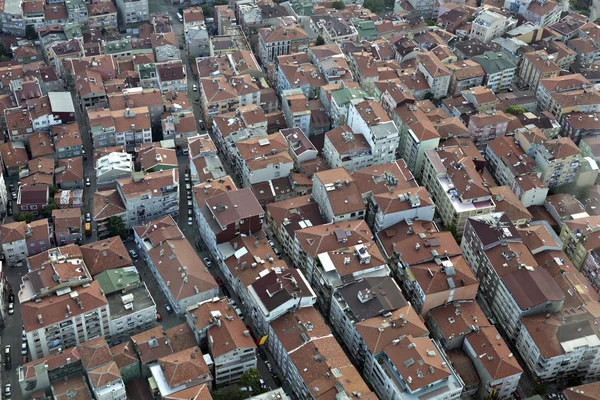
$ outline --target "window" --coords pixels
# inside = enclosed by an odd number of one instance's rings
[[[32,210],[37,210],[37,205],[31,205],[30,208]]]
[[[28,210],[29,209],[27,205],[22,205],[21,208],[21,210]]]

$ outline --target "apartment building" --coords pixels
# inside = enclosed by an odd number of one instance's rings
[[[109,333],[109,326],[110,312],[106,298],[100,288],[98,282],[92,281],[89,285],[67,293],[43,298],[40,302],[28,302],[21,304],[24,318],[23,323],[31,358],[35,360],[59,352],[64,349],[76,346],[98,336],[106,337]],[[62,312],[57,310],[62,307]]]
[[[133,24],[143,22],[149,20],[149,6],[147,0],[117,0],[116,5],[118,10],[119,20],[119,25],[124,26],[122,25]]]
[[[305,135],[310,135],[311,112],[307,97],[303,94],[301,89],[289,89],[282,93],[282,111],[288,128],[297,128],[302,130]]]
[[[155,64],[156,70],[156,74],[157,86],[163,94],[172,91],[183,92],[187,92],[187,77],[186,66],[180,61],[167,61]]]
[[[535,142],[538,141],[529,142],[524,134],[518,133],[515,137],[519,142],[521,146],[531,157],[535,162],[542,174],[540,178],[543,184],[551,188],[572,182],[574,181],[577,170],[581,162],[581,151],[573,142],[570,138],[559,138],[550,140]]]
[[[282,245],[282,251],[286,254],[294,254],[294,247],[295,231],[313,226],[318,226],[324,223],[320,213],[319,207],[310,194],[277,202],[271,203],[266,206],[266,222],[270,228],[271,232],[277,237],[277,241]]]
[[[269,324],[285,314],[304,307],[312,307],[317,300],[317,296],[300,270],[292,268],[285,270],[274,270],[264,274],[247,288],[249,304],[244,304],[258,331],[257,333],[263,335],[269,333]]]
[[[425,78],[431,89],[430,90],[434,97],[438,99],[447,95],[450,82],[451,74],[449,70],[446,67],[433,52],[425,52],[418,55],[417,70],[424,74]]]
[[[558,76],[550,78],[541,79],[539,83],[536,95],[538,102],[538,106],[539,110],[547,110],[549,111],[557,108],[554,98],[550,95],[557,93],[569,92],[587,88],[592,86],[590,82],[581,74],[567,74],[569,75]]]
[[[439,145],[440,141],[440,135],[438,131],[422,109],[414,104],[401,104],[392,111],[392,116],[394,121],[399,128],[399,134],[398,153],[401,158],[404,159],[408,168],[413,174],[417,178],[421,177],[426,150],[436,149]]]
[[[312,194],[315,200],[319,205],[323,218],[328,222],[340,222],[364,218],[366,208],[355,181],[349,173],[342,168],[329,170],[315,173],[313,177],[313,183]]]
[[[396,152],[399,134],[398,129],[395,124],[387,114],[380,103],[370,100],[365,100],[358,103],[349,105],[347,121],[352,131],[358,134],[362,134],[370,147],[372,156],[371,165],[376,165],[388,163],[394,161]]]
[[[479,398],[494,397],[498,399],[511,399],[518,388],[518,384],[522,374],[523,370],[496,328],[492,326],[484,326],[465,337],[462,349],[472,361],[481,381],[477,396]]]
[[[244,187],[248,187],[257,183],[264,182],[283,177],[288,177],[294,166],[294,162],[288,151],[288,144],[283,135],[280,132],[258,138],[253,138],[243,141],[236,142],[236,161],[235,165]]]
[[[505,214],[496,213],[488,215],[468,218],[460,248],[480,285],[479,295],[485,300],[493,315],[511,340],[516,340],[519,334],[521,318],[542,313],[554,312],[562,309],[564,298],[562,291],[549,273],[534,257],[521,235]],[[521,296],[525,292],[528,296]]]
[[[296,396],[303,398],[336,397],[364,396],[368,398],[373,396],[363,379],[347,357],[318,312],[314,307],[303,307],[283,315],[270,324],[267,345],[284,379],[290,386],[291,390]]]
[[[0,227],[0,231],[2,234],[2,251],[9,265],[14,265],[20,261],[24,261],[27,257],[35,255],[45,251],[51,248],[51,233],[47,218],[41,220],[33,221],[28,224],[24,221],[5,224]]]
[[[56,246],[61,246],[73,243],[81,243],[83,238],[83,222],[80,208],[67,208],[65,209],[56,209],[52,210],[52,219],[54,227],[54,238]]]
[[[368,225],[364,219],[354,220],[341,223],[332,223],[315,226],[308,226],[294,232],[295,236],[293,248],[294,252],[290,254],[295,266],[301,269],[309,282],[313,281],[314,270],[318,261],[318,255],[325,252],[337,250],[343,247],[355,246],[372,240],[372,233]]]
[[[526,208],[535,205],[543,205],[545,199],[548,193],[548,187],[542,183],[538,175],[540,175],[534,162],[523,150],[512,137],[499,137],[488,143],[484,155],[487,162],[488,169],[500,184],[509,187]]]
[[[214,363],[213,371],[214,381],[217,386],[229,385],[238,381],[245,372],[252,368],[256,368],[257,361],[256,354],[256,346],[243,321],[238,317],[227,299],[224,298],[206,302],[186,310],[186,319],[192,330],[199,344],[204,340],[208,341],[210,355]]]
[[[596,239],[594,235],[600,228],[600,219],[596,216],[585,216],[567,221],[561,226],[560,239],[564,243],[563,250],[577,269],[583,272],[587,276],[594,278],[594,279],[589,281],[595,286],[595,274],[597,268]]]
[[[484,81],[486,73],[485,72],[481,65],[474,60],[468,59],[454,63],[446,64],[446,68],[450,71],[451,75],[448,90],[448,95],[453,96],[464,90],[467,90],[473,87],[477,87],[482,85]]]
[[[480,55],[474,56],[473,60],[479,64],[483,69],[485,73],[483,84],[496,93],[510,89],[517,74],[517,64],[510,60],[506,55],[501,52],[495,52],[487,51]]]
[[[321,87],[327,83],[324,76],[316,65],[309,63],[299,63],[295,61],[288,60],[287,62],[283,60],[284,56],[278,56],[277,85],[277,91],[280,92],[291,89],[301,89],[303,94],[309,99],[313,99],[317,98]]]
[[[217,150],[212,140],[208,134],[199,135],[189,138],[188,143],[188,153],[190,169],[190,177],[191,181],[194,185],[211,180],[216,180],[226,176],[223,165],[217,154]]]
[[[207,384],[211,384],[213,378],[206,361],[199,347],[195,346],[175,353],[167,355],[158,359],[157,363],[150,366],[150,370],[157,387],[159,395],[164,398],[183,396],[187,397],[186,393],[190,390],[196,390],[199,388],[206,388]]]
[[[90,107],[87,111],[87,122],[92,135],[94,148],[126,145],[131,150],[139,145],[152,142],[151,120],[148,107],[127,108],[114,111],[108,108]]]
[[[310,39],[306,32],[300,26],[270,26],[272,27],[260,29],[258,33],[258,55],[263,64],[274,62],[278,56],[301,52],[305,52],[309,47]]]
[[[560,72],[560,68],[554,61],[554,57],[549,55],[546,51],[542,50],[543,51],[538,51],[526,53],[523,56],[523,60],[519,68],[519,77],[521,85],[527,85],[532,92],[537,92],[540,79],[545,79],[557,77]]]
[[[551,381],[568,377],[577,377],[585,381],[596,380],[600,373],[600,360],[598,354],[599,343],[592,327],[599,315],[596,310],[589,306],[597,297],[597,293],[589,287],[589,283],[564,256],[563,251],[555,251],[546,254],[542,252],[536,255],[563,290],[565,304],[569,301],[570,308],[547,314],[542,313],[522,318],[520,333],[516,341],[516,346],[531,374],[537,379]],[[572,335],[563,335],[564,332],[572,332]]]
[[[69,376],[76,377],[80,377],[83,370],[80,353],[77,347],[73,347],[62,352],[32,361],[19,366],[16,371],[21,392],[24,397],[30,396],[32,393],[50,388],[52,381],[56,386],[56,382],[68,380]],[[87,386],[81,377],[84,388],[85,387],[87,391]]]
[[[260,105],[260,88],[254,81],[250,74],[229,77],[201,78],[199,88],[204,119],[211,125],[211,120],[215,117],[222,114],[233,112],[240,107],[255,104]]]
[[[154,327],[156,319],[157,307],[145,283],[141,281],[139,273],[134,266],[112,269],[104,271],[95,276],[95,280],[99,282],[101,288],[107,299],[111,313],[109,324],[110,335],[106,337],[109,343],[117,344],[123,341],[127,341],[131,336]]]
[[[178,169],[172,169],[170,170],[162,171],[145,174],[143,173],[134,173],[131,178],[125,178],[117,180],[117,190],[126,209],[126,216],[125,223],[127,227],[131,227],[143,224],[149,221],[166,215],[177,216],[179,212],[179,178]]]
[[[556,118],[560,120],[562,116],[569,119],[577,116],[570,115],[579,112],[589,115],[598,111],[600,111],[600,94],[592,85],[592,87],[569,91],[570,92],[554,93],[550,94],[550,100],[548,103],[548,109]],[[579,140],[579,136],[574,136],[572,140]]]
[[[409,349],[415,348],[417,342],[426,347],[431,362],[432,352],[439,349],[429,342],[424,341],[429,333],[421,318],[404,298],[400,290],[392,279],[388,278],[368,278],[357,282],[353,282],[336,291],[332,304],[331,319],[334,331],[348,350],[356,366],[373,385],[376,393],[381,398],[417,398],[416,396],[428,396],[433,399],[455,398],[461,393],[448,393],[444,385],[457,380],[455,371],[447,381],[431,379],[431,369],[425,367],[426,358],[412,357],[408,358],[419,364],[419,368],[415,367],[414,377],[409,380],[407,371],[402,371],[400,366],[411,363],[392,359],[388,355],[407,347],[398,345],[406,339],[411,341],[404,343]],[[402,372],[407,375],[407,380],[402,379]],[[435,356],[444,357],[441,351]],[[382,292],[373,288],[384,288]],[[398,369],[398,373],[389,373]],[[408,386],[414,382],[412,388]]]
[[[237,189],[234,184],[220,189],[211,196],[205,196],[198,192],[194,198],[194,211],[198,223],[200,234],[206,246],[214,257],[218,257],[219,253],[218,246],[227,243],[240,234],[251,235],[262,230],[264,212],[250,188]]]
[[[384,231],[377,233],[376,237],[386,259],[403,285],[403,291],[417,312],[426,318],[430,309],[440,306],[453,299],[458,300],[472,299],[477,292],[478,284],[462,256],[458,245],[449,232],[438,232],[436,226],[432,222],[426,221],[409,220],[400,222]]]
[[[475,145],[480,146],[485,145],[492,140],[498,137],[506,135],[508,126],[510,122],[514,117],[508,115],[501,111],[495,111],[491,114],[476,114],[471,116],[468,126]]]
[[[224,157],[224,161],[231,163],[235,163],[235,143],[253,138],[263,137],[267,135],[268,122],[267,117],[260,105],[252,104],[244,107],[239,107],[233,112],[223,114],[215,117],[213,121],[213,129],[215,141],[215,145],[221,150],[221,157]]]
[[[102,185],[115,184],[119,179],[130,178],[134,171],[133,157],[131,154],[123,152],[111,152],[97,159],[95,169],[97,184]]]
[[[437,150],[426,150],[421,178],[422,182],[434,201],[438,213],[447,227],[454,227],[459,235],[463,232],[464,225],[467,219],[472,216],[486,214],[494,211],[495,206],[488,186],[479,173],[472,157],[466,155],[461,147],[457,146],[442,147]]]
[[[183,314],[187,307],[213,298],[217,296],[219,288],[192,245],[179,229],[174,219],[170,215],[162,218],[153,220],[144,225],[139,226],[134,229],[134,234],[137,246],[157,280],[160,288],[177,314]]]
[[[533,24],[544,27],[557,23],[560,18],[562,9],[558,3],[553,1],[535,0],[504,0],[504,8],[517,13]]]
[[[514,28],[517,24],[517,20],[511,17],[507,17],[489,9],[485,9],[477,15],[472,24],[469,34],[469,39],[477,39],[486,44],[491,42],[494,39],[500,36],[504,33]]]

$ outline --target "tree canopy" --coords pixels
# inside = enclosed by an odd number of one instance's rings
[[[333,1],[332,8],[340,10],[346,8],[344,1],[339,0],[334,2]]]
[[[363,7],[368,9],[372,12],[376,14],[379,14],[386,10],[385,9],[386,5],[384,0],[365,0],[363,4]]]
[[[324,45],[325,43],[324,39],[320,36],[319,35],[316,41],[316,46]]]
[[[30,223],[35,219],[35,217],[32,212],[18,212],[13,215],[13,220],[19,222],[24,221],[29,224]]]
[[[510,114],[517,115],[525,113],[526,110],[521,106],[517,105],[513,106],[509,106],[505,108],[505,112]]]
[[[123,219],[119,216],[112,216],[107,219],[106,226],[108,231],[111,236],[119,236],[123,239],[125,239],[127,235],[127,230],[124,223]]]

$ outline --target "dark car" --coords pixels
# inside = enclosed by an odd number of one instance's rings
[[[215,280],[217,283],[219,287],[224,287],[225,284],[224,283],[222,279],[218,276],[215,279]]]
[[[9,296],[9,303],[15,302],[14,301],[15,298],[13,293],[12,292]]]
[[[201,130],[206,130],[206,126],[204,122],[200,122],[200,126]]]
[[[5,369],[7,370],[11,370],[12,368],[11,358],[12,357],[9,356],[5,357]]]
[[[169,314],[173,313],[173,309],[170,304],[165,304],[165,308],[166,310]]]

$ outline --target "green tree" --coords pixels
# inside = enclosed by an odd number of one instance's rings
[[[32,212],[18,212],[13,215],[13,220],[19,222],[24,221],[29,224],[30,223],[35,219],[35,217]]]
[[[123,239],[125,239],[127,235],[127,230],[124,223],[123,219],[119,216],[112,216],[107,219],[106,224],[108,231],[111,236],[119,236]]]
[[[429,26],[434,26],[436,25],[436,21],[435,21],[431,19],[425,19],[424,22]]]
[[[225,5],[229,5],[229,2],[226,0],[215,0],[214,3],[215,6]]]
[[[594,23],[598,25],[600,25],[600,18],[598,18],[594,20]]]
[[[427,92],[424,97],[425,100],[433,100],[434,98],[434,94],[431,92]]]
[[[43,217],[48,218],[52,216],[52,211],[56,209],[57,209],[57,204],[54,198],[52,197],[51,197],[46,205],[46,206],[42,212],[42,216],[45,216]]]
[[[475,16],[471,16],[467,18],[467,22],[472,22],[474,21],[476,17]]]
[[[59,190],[57,186],[56,185],[53,185],[49,186],[49,196],[50,198],[54,198],[55,195],[58,191]]]
[[[539,395],[543,397],[546,395],[547,391],[547,385],[546,385],[542,383],[535,383],[532,389],[533,393]]]
[[[204,15],[206,18],[210,18],[213,17],[213,8],[211,7],[207,4],[203,4],[201,7],[202,10]]]
[[[38,40],[38,34],[34,26],[30,25],[26,27],[25,35],[26,39],[34,41],[34,40]]]
[[[365,0],[363,4],[363,7],[368,9],[372,12],[376,14],[382,13],[385,9],[385,1],[383,0]]]
[[[182,15],[183,17],[184,9],[183,7],[179,7],[178,9],[178,13]]]
[[[212,393],[213,400],[241,400],[245,398],[244,393],[248,393],[240,391],[240,385],[234,384],[222,388],[217,390]]]
[[[9,48],[8,50],[1,42],[0,45],[0,56],[5,57],[7,57],[9,60],[12,56],[12,53]]]
[[[316,41],[316,46],[324,45],[325,43],[324,39],[320,36],[319,35]]]
[[[266,390],[261,386],[260,382],[261,376],[259,371],[255,368],[251,368],[243,374],[240,380],[240,385],[244,387],[252,387],[252,395],[255,396],[259,394],[264,393]]]
[[[334,2],[333,2],[332,6],[334,9],[341,10],[346,8],[346,3],[345,5],[344,1],[339,0]]]
[[[513,106],[509,106],[505,108],[505,112],[510,114],[517,115],[525,113],[526,110],[521,106],[517,105]]]

